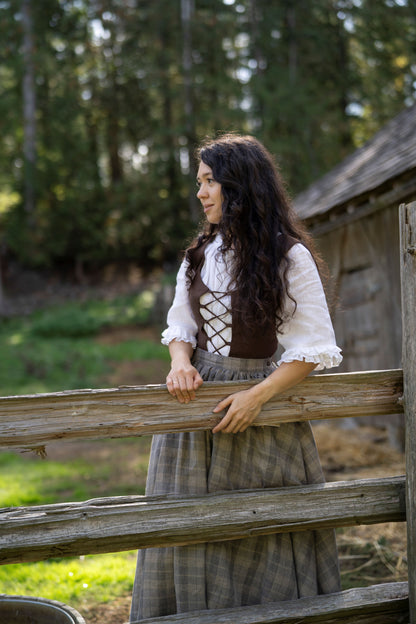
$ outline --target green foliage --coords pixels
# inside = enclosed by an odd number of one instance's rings
[[[186,21],[180,0],[140,3],[42,0],[28,2],[32,15],[33,58],[36,73],[34,82],[36,163],[33,180],[22,153],[26,132],[22,117],[22,83],[29,66],[22,52],[22,11],[18,0],[1,2],[0,37],[3,44],[0,55],[0,229],[4,248],[26,265],[45,266],[73,263],[79,266],[98,266],[110,261],[134,260],[145,269],[174,262],[198,221],[198,210],[190,199],[194,192],[194,146],[203,136],[231,130],[256,134],[276,155],[293,195],[324,173],[375,132],[403,107],[415,101],[416,68],[416,15],[411,0],[322,0],[290,2],[269,2],[265,0],[198,0]],[[28,181],[35,185],[36,208],[31,209],[26,192]]]
[[[119,327],[125,325],[140,325],[148,321],[154,297],[150,291],[145,291],[141,295],[117,298],[110,302],[94,301],[51,308],[35,313],[27,318],[4,320],[0,326],[0,350],[2,354],[0,369],[0,395],[24,394],[90,387],[101,387],[103,378],[114,361],[158,358],[166,362],[169,356],[166,348],[147,340],[133,341],[127,340],[117,344],[104,344],[94,339],[97,332],[109,327]]]
[[[31,335],[29,326],[25,323],[4,323],[0,335],[0,340],[2,355],[2,366],[0,370],[0,391],[2,395],[15,394],[26,394],[67,389],[73,389],[88,386],[106,371],[106,366],[102,351],[90,340],[57,339],[52,341],[47,339]]]
[[[108,327],[117,327],[131,324],[142,325],[149,322],[154,300],[154,294],[148,290],[137,295],[117,298],[111,301],[90,301],[79,304],[75,303],[43,310],[34,314],[31,319],[30,330],[33,335],[48,337],[68,338],[87,336],[91,336]]]

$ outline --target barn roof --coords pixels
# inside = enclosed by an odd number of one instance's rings
[[[416,166],[416,104],[405,109],[385,126],[369,141],[346,158],[328,173],[297,196],[294,201],[294,207],[298,215],[303,219],[307,219],[323,215],[336,207],[352,201],[352,199],[375,189],[391,179],[400,175]]]

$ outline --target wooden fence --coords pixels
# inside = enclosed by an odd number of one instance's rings
[[[160,497],[128,496],[95,499],[84,502],[0,509],[0,563],[44,560],[49,558],[233,539],[269,533],[407,520],[409,583],[391,583],[344,591],[340,593],[252,607],[202,612],[148,619],[148,623],[220,624],[323,623],[416,623],[416,511],[415,507],[416,411],[416,203],[400,207],[403,329],[403,369],[313,376],[266,405],[256,422],[260,426],[294,421],[350,417],[375,414],[406,414],[406,476],[274,489],[236,491],[175,499]],[[252,382],[205,383],[198,393],[198,401],[183,406],[167,394],[165,386],[127,387],[103,390],[86,390],[0,398],[0,448],[30,449],[44,454],[46,445],[53,441],[143,435],[165,432],[210,429],[218,420],[211,407],[229,393],[248,387]]]

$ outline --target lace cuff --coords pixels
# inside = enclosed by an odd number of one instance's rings
[[[327,368],[327,369],[339,366],[342,360],[341,350],[338,346],[327,346],[306,347],[302,348],[301,347],[289,349],[283,353],[281,358],[278,362],[279,365],[284,362],[299,361],[303,361],[319,364],[315,369],[317,371]]]
[[[191,343],[192,347],[195,348],[197,344],[195,336],[188,330],[182,327],[175,326],[177,327],[169,327],[163,331],[162,335],[161,344],[168,345],[174,340]]]

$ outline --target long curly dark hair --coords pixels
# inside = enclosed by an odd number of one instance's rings
[[[285,299],[290,296],[287,277],[290,261],[287,254],[294,242],[302,242],[312,253],[319,266],[320,260],[313,248],[311,239],[291,208],[284,184],[273,158],[266,148],[255,137],[232,134],[226,134],[217,138],[206,140],[197,151],[197,158],[212,169],[214,179],[221,184],[223,197],[222,218],[219,224],[206,223],[204,229],[191,245],[189,249],[197,248],[220,232],[222,239],[220,252],[224,255],[232,249],[231,283],[236,285],[236,307],[233,312],[248,328],[274,323],[278,332],[285,319]],[[189,283],[192,279],[192,267],[188,267],[187,276]]]

